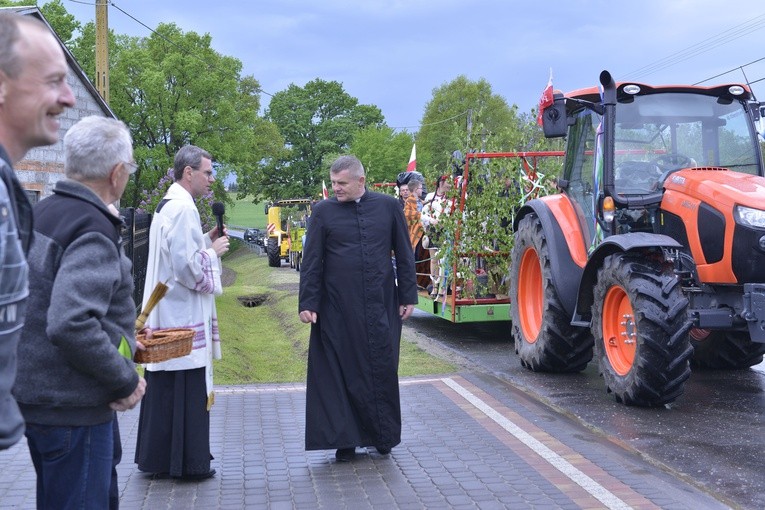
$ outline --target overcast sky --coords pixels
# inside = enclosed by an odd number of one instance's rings
[[[185,32],[209,33],[216,51],[242,60],[244,74],[255,76],[266,93],[277,93],[293,83],[300,86],[314,79],[336,80],[361,103],[380,107],[389,126],[415,132],[434,89],[463,74],[472,80],[487,79],[494,91],[526,113],[535,107],[552,69],[555,88],[567,91],[597,84],[600,71],[607,68],[618,81],[633,80],[651,84],[694,83],[737,69],[704,84],[745,82],[745,73],[759,99],[765,102],[765,3],[761,0],[642,0],[630,2],[615,0],[549,0],[545,1],[473,0],[116,0],[109,6],[109,25],[116,33],[148,37],[160,22],[174,22]],[[94,0],[62,0],[67,10],[83,23],[95,19]],[[262,102],[266,107],[271,97],[262,95]]]

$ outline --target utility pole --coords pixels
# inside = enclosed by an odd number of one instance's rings
[[[95,22],[96,30],[95,58],[96,72],[96,88],[99,92],[106,103],[109,104],[109,69],[108,46],[108,0],[96,0],[95,6],[96,10]]]

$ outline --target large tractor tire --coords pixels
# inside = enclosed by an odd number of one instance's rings
[[[765,352],[765,344],[753,342],[747,331],[712,331],[694,328],[690,332],[691,344],[694,350],[691,362],[692,368],[707,369],[744,369],[761,363]]]
[[[269,237],[267,241],[266,250],[268,258],[268,262],[270,267],[281,267],[280,247],[278,243],[278,238],[274,237]]]
[[[577,372],[584,369],[593,356],[593,342],[588,329],[570,326],[571,317],[564,309],[552,280],[551,256],[541,222],[534,213],[522,218],[515,234],[511,262],[511,272],[512,332],[516,352],[523,366],[534,371],[557,372]]]
[[[659,406],[672,402],[682,394],[685,382],[691,374],[689,360],[693,353],[689,338],[690,322],[687,316],[688,301],[681,292],[680,283],[669,266],[661,260],[631,253],[618,253],[607,257],[598,273],[598,280],[594,290],[592,333],[595,340],[595,351],[608,393],[613,393],[617,402],[640,406]]]

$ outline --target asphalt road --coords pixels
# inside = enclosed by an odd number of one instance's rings
[[[751,370],[736,371],[698,371],[693,373],[682,396],[673,404],[659,408],[628,407],[617,403],[606,391],[595,364],[591,362],[583,372],[576,374],[555,374],[535,373],[521,367],[513,348],[509,322],[477,324],[456,324],[417,310],[406,324],[407,333],[415,336],[421,344],[471,368],[477,368],[507,381],[556,409],[601,432],[611,440],[639,452],[656,464],[664,466],[680,478],[713,491],[737,506],[756,509],[765,508],[765,400],[765,363]]]

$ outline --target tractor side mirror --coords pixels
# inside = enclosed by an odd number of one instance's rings
[[[563,94],[557,93],[554,96],[554,101],[552,105],[544,109],[542,116],[544,137],[548,138],[564,137],[567,133],[568,122],[566,114],[565,99]]]

